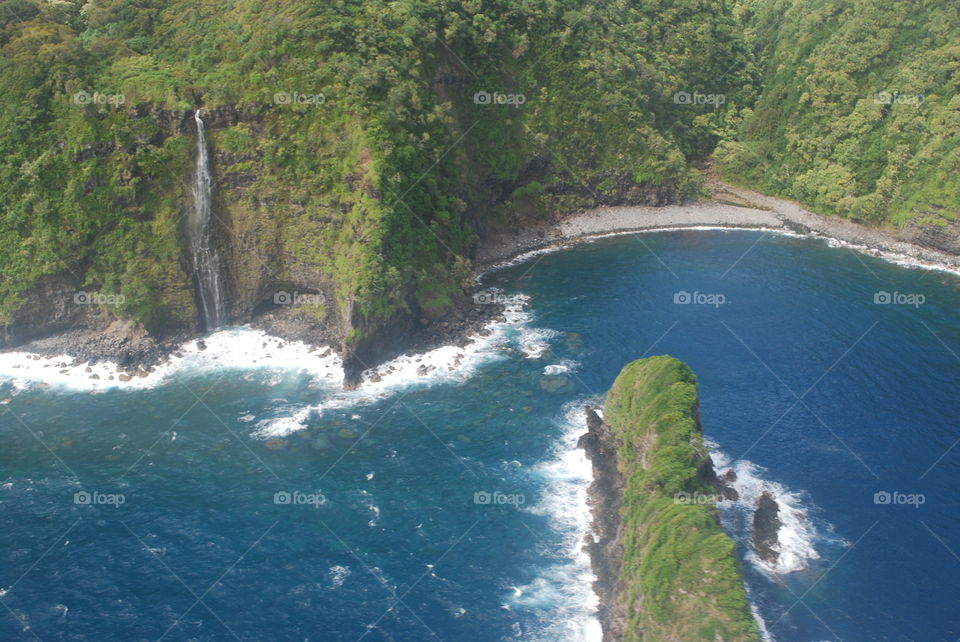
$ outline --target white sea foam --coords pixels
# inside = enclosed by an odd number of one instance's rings
[[[256,437],[267,439],[284,437],[301,430],[306,426],[309,419],[319,411],[311,407],[307,407],[298,410],[289,415],[282,415],[275,418],[262,420],[256,423],[257,428],[253,434]]]
[[[719,476],[732,469],[738,479],[730,484],[739,494],[738,500],[720,502],[721,514],[728,532],[747,547],[747,560],[756,568],[767,575],[780,575],[801,571],[820,558],[817,546],[829,541],[842,542],[831,535],[832,528],[827,524],[817,525],[810,512],[816,507],[803,492],[789,490],[781,484],[764,478],[765,469],[747,460],[738,460],[731,465],[729,457],[719,450],[716,444],[708,441],[714,466]],[[754,549],[752,542],[752,520],[759,498],[764,492],[768,493],[778,505],[778,517],[781,522],[776,548],[779,554],[776,564],[770,564],[761,559]]]
[[[960,269],[939,263],[927,261],[905,254],[883,250],[869,246],[846,241],[816,233],[809,236],[825,240],[830,247],[837,248],[847,248],[860,253],[872,256],[903,267],[945,272],[956,275],[960,275]]]
[[[549,341],[561,334],[554,330],[543,328],[537,328],[525,327],[521,329],[518,341],[521,352],[529,359],[538,359],[546,355],[550,348]]]
[[[750,606],[752,615],[757,623],[762,640],[766,642],[772,642],[774,639],[769,631],[765,621],[760,613],[758,608],[751,598]],[[748,598],[750,598],[750,592],[748,588]]]
[[[547,568],[529,584],[513,588],[503,604],[505,608],[527,608],[550,611],[549,623],[530,640],[570,640],[593,642],[602,639],[600,623],[596,616],[599,600],[593,589],[594,576],[588,555],[583,549],[583,541],[590,531],[592,520],[587,498],[587,489],[592,480],[592,467],[584,451],[577,447],[577,440],[587,430],[581,401],[565,405],[562,420],[563,434],[548,460],[536,466],[533,471],[544,478],[546,485],[540,501],[527,510],[531,513],[548,517],[552,530],[562,535],[562,559]]]
[[[338,565],[330,567],[329,572],[331,579],[332,588],[337,589],[341,587],[346,579],[352,573],[349,567]]]
[[[330,385],[342,385],[342,366],[340,358],[331,349],[312,348],[301,342],[287,341],[247,327],[233,327],[218,331],[204,338],[205,350],[196,340],[186,343],[150,373],[128,373],[115,363],[105,361],[90,365],[71,356],[44,357],[24,352],[0,353],[0,381],[9,380],[20,390],[39,384],[75,391],[95,391],[109,388],[142,389],[155,387],[177,375],[216,373],[231,370],[251,371],[265,369],[278,373],[282,371],[303,371]],[[279,382],[278,376],[267,379],[267,384]]]
[[[555,375],[567,373],[575,371],[579,364],[578,362],[571,360],[562,360],[560,363],[547,365],[544,369],[544,375]]]
[[[777,228],[757,226],[709,225],[694,225],[690,226],[669,226],[645,229],[627,230],[619,230],[605,233],[591,234],[576,240],[591,242],[602,239],[627,235],[671,233],[681,231],[715,231],[738,232],[762,232],[788,237],[803,238],[809,235],[783,228]]]
[[[279,416],[259,420],[254,436],[262,438],[278,438],[306,428],[311,418],[321,416],[325,411],[336,408],[347,408],[376,402],[413,386],[425,386],[464,382],[476,373],[481,366],[507,357],[507,348],[519,349],[528,357],[540,356],[549,349],[548,340],[559,334],[551,330],[529,327],[531,316],[527,309],[529,297],[519,294],[510,296],[510,303],[505,306],[503,319],[488,323],[480,334],[470,337],[471,341],[466,346],[443,346],[423,353],[403,355],[363,372],[359,386],[353,390],[331,390],[320,403],[292,410],[282,409]],[[356,420],[361,415],[353,415]]]
[[[123,369],[113,363],[103,362],[89,366],[67,355],[49,358],[21,352],[0,353],[0,383],[6,380],[12,383],[14,392],[39,385],[71,391],[97,391],[110,388],[143,389],[155,387],[176,376],[220,374],[232,370],[243,371],[246,379],[260,382],[269,387],[282,381],[285,372],[302,372],[312,377],[314,386],[324,390],[324,400],[317,404],[290,408],[278,398],[274,416],[257,418],[247,412],[237,417],[240,422],[256,422],[253,436],[264,439],[284,437],[307,427],[310,420],[327,410],[374,402],[410,386],[467,381],[482,364],[507,356],[504,349],[513,343],[529,356],[537,356],[549,348],[545,340],[554,335],[552,331],[529,328],[528,296],[516,295],[506,307],[503,320],[491,322],[464,347],[445,346],[420,354],[403,355],[363,374],[359,388],[351,391],[342,391],[343,375],[341,358],[329,348],[314,348],[301,342],[289,341],[246,327],[236,327],[220,330],[204,338],[204,350],[195,340],[185,344],[152,372],[119,380]]]
[[[469,337],[470,341],[463,347],[447,345],[420,354],[405,354],[362,373],[360,392],[369,396],[392,392],[415,383],[425,384],[464,381],[472,375],[480,365],[503,356],[502,350],[509,345],[517,328],[527,323],[531,317],[526,308],[530,299],[523,295],[515,295],[504,309],[504,320],[488,323],[480,334]]]
[[[526,262],[533,258],[543,255],[557,252],[572,247],[575,242],[564,242],[524,252],[494,265],[476,276],[476,282],[481,283],[484,276],[503,269]]]

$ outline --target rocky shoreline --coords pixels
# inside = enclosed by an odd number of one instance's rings
[[[618,597],[625,588],[619,576],[623,555],[620,513],[623,501],[624,478],[621,472],[618,451],[622,444],[593,408],[587,405],[584,409],[588,430],[578,441],[578,447],[584,449],[593,469],[593,480],[588,488],[588,502],[593,516],[591,526],[592,533],[587,536],[583,548],[590,557],[592,570],[595,576],[594,589],[599,599],[598,617],[603,631],[603,642],[610,642],[622,639],[626,620],[626,607]]]
[[[179,356],[184,346],[194,341],[200,350],[205,349],[204,336],[181,331],[159,338],[132,324],[115,321],[109,324],[86,324],[8,348],[0,352],[24,352],[39,358],[73,357],[75,363],[85,363],[89,366],[104,362],[115,363],[121,382],[136,377],[146,377],[173,356]],[[504,306],[494,301],[474,306],[471,298],[464,298],[449,316],[422,322],[409,330],[402,338],[403,350],[397,350],[395,355],[425,352],[446,345],[464,347],[472,342],[474,337],[488,334],[487,325],[504,319]],[[335,327],[285,308],[260,313],[244,326],[260,330],[285,341],[299,341],[318,349],[334,348],[340,343]],[[347,383],[348,387],[355,387],[357,380]],[[373,368],[381,363],[370,363],[368,367]],[[100,378],[93,373],[90,378]]]
[[[947,230],[934,226],[910,225],[899,231],[883,230],[848,220],[816,214],[787,199],[769,196],[730,185],[708,174],[707,182],[712,199],[675,205],[655,206],[618,206],[585,210],[500,238],[496,244],[485,244],[478,249],[475,259],[476,271],[483,273],[497,268],[531,252],[565,248],[598,236],[670,229],[708,227],[769,230],[798,233],[839,241],[867,253],[930,267],[960,272],[960,223]]]
[[[914,227],[895,233],[813,213],[790,201],[731,186],[706,173],[713,200],[662,206],[625,206],[596,208],[528,226],[511,233],[502,233],[478,243],[474,256],[474,268],[479,277],[528,253],[565,248],[604,235],[683,228],[711,227],[784,231],[812,235],[844,242],[861,251],[925,266],[960,271],[960,228],[948,231]],[[201,339],[201,335],[182,329],[157,337],[129,323],[99,319],[86,311],[68,318],[50,335],[38,338],[0,337],[3,351],[26,352],[48,357],[68,354],[83,362],[111,361],[122,367],[142,374],[161,363],[190,340]],[[466,345],[471,335],[482,334],[484,326],[502,316],[503,306],[495,303],[476,304],[469,295],[456,302],[449,314],[439,319],[413,319],[366,351],[381,362],[400,354],[421,352],[445,345]],[[363,370],[380,365],[363,359],[342,346],[339,320],[319,321],[290,309],[275,307],[255,314],[248,324],[283,339],[301,341],[314,346],[338,346],[345,363],[347,385],[356,385]],[[65,298],[74,290],[66,285],[58,289]]]

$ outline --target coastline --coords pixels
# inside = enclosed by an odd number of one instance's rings
[[[668,206],[616,206],[584,210],[479,242],[473,257],[478,291],[486,274],[545,253],[558,251],[600,238],[619,235],[693,229],[754,230],[811,237],[903,265],[960,273],[960,254],[912,242],[909,238],[847,220],[815,214],[788,200],[728,185],[707,171],[706,176],[712,199]],[[0,350],[0,354],[25,353],[51,358],[71,356],[90,365],[111,361],[125,377],[146,377],[184,349],[185,345],[197,340],[202,347],[205,335],[179,332],[167,337],[155,337],[124,321],[99,322],[85,328],[71,328]],[[404,344],[398,355],[424,352],[446,345],[464,346],[483,335],[486,324],[503,318],[501,305],[473,305],[468,295],[446,316],[417,328],[409,328],[395,338]],[[247,325],[282,340],[302,342],[319,350],[337,349],[336,333],[324,323],[274,311],[255,316]],[[364,364],[375,370],[381,363]]]
[[[894,262],[923,268],[944,270],[960,274],[960,255],[913,242],[906,237],[844,219],[816,214],[789,200],[760,194],[709,178],[708,183],[712,189],[712,198],[678,205],[656,206],[614,206],[579,211],[531,230],[524,230],[496,244],[485,244],[478,249],[475,265],[479,277],[525,259],[528,255],[556,251],[598,238],[623,234],[691,229],[742,229],[808,236],[847,246],[853,250]]]

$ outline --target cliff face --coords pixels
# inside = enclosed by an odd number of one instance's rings
[[[720,76],[732,96],[741,80],[743,52],[730,10],[721,5],[695,9],[679,0],[649,8],[552,0],[444,4],[431,1],[306,3],[283,0],[225,6],[210,0],[136,3],[108,0],[85,4],[17,0],[0,19],[0,88],[11,107],[0,115],[0,335],[6,348],[36,335],[124,320],[158,338],[194,334],[199,326],[194,278],[184,253],[182,218],[189,209],[196,134],[192,111],[202,109],[215,181],[216,246],[225,263],[226,317],[236,323],[259,317],[272,328],[341,346],[351,375],[408,345],[441,319],[463,317],[464,286],[471,282],[471,257],[479,240],[576,207],[604,203],[666,203],[696,194],[700,186],[687,158],[706,153],[713,141],[707,106],[677,104],[672,97]],[[45,304],[52,281],[104,295],[82,311],[64,310],[72,299]]]
[[[748,603],[734,543],[721,529],[715,502],[709,499],[722,492],[703,442],[695,377],[684,363],[662,355],[633,362],[623,369],[607,396],[603,422],[588,408],[588,432],[581,441],[593,463],[596,478],[590,489],[596,541],[587,543],[601,600],[600,616],[605,641],[634,640],[760,640],[760,635]]]
[[[577,446],[584,448],[593,466],[594,479],[588,490],[589,502],[594,517],[592,526],[593,538],[588,538],[585,548],[591,558],[592,568],[597,578],[594,588],[600,599],[598,616],[604,632],[604,642],[611,642],[623,639],[627,615],[624,601],[619,599],[625,587],[620,578],[620,573],[623,556],[623,535],[620,529],[621,522],[620,514],[623,504],[624,479],[620,470],[618,452],[622,445],[609,426],[603,422],[594,409],[585,407],[588,430],[580,439]]]

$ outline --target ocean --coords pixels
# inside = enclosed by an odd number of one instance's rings
[[[12,353],[0,355],[0,516],[0,638],[58,640],[599,640],[589,561],[579,548],[591,522],[585,496],[592,470],[575,441],[585,430],[581,406],[601,400],[624,364],[643,356],[666,353],[686,361],[699,377],[703,426],[718,470],[735,470],[740,500],[721,506],[722,524],[737,541],[752,602],[768,638],[778,640],[957,640],[960,614],[952,607],[960,590],[960,518],[953,490],[960,479],[957,400],[960,383],[960,278],[951,273],[898,265],[817,239],[758,231],[691,230],[617,236],[530,257],[484,276],[482,298],[508,302],[507,318],[465,349],[451,346],[385,363],[356,391],[342,391],[338,357],[246,328],[222,328],[147,377],[122,382],[107,368]],[[773,494],[781,508],[780,559],[771,566],[751,548],[751,505],[763,491]]]

